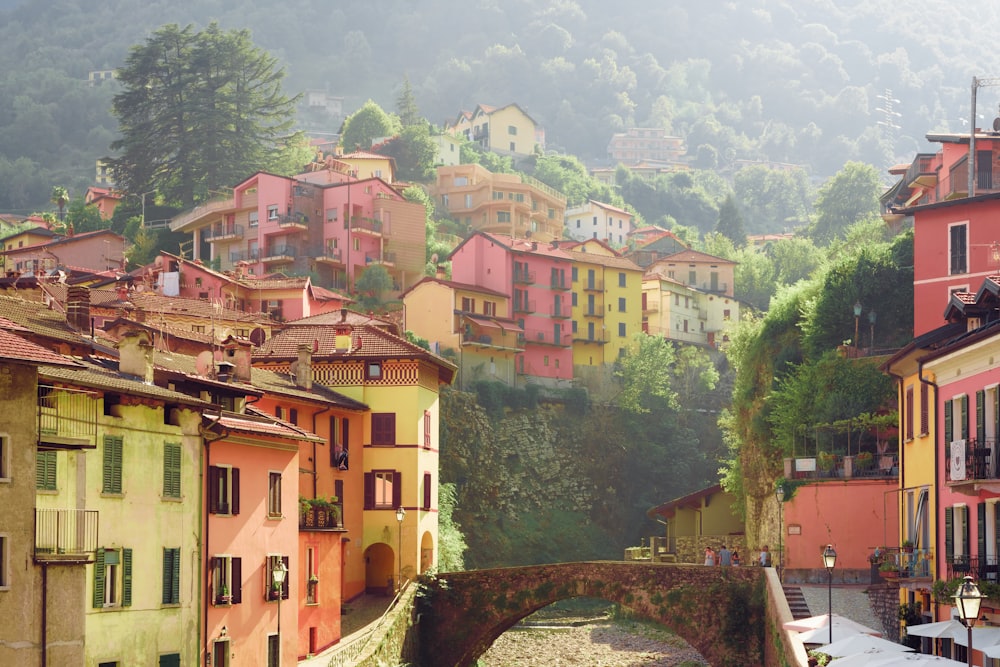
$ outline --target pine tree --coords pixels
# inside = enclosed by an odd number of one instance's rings
[[[737,248],[743,247],[747,242],[747,238],[742,217],[732,195],[729,195],[720,207],[718,221],[716,227],[716,231],[732,241]]]
[[[415,100],[409,80],[407,75],[404,75],[403,87],[399,97],[397,99],[397,110],[398,116],[403,128],[426,123],[425,119],[421,116]]]

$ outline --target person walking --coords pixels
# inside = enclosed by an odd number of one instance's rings
[[[704,564],[707,566],[715,566],[715,553],[711,546],[707,546],[705,552],[705,557]]]
[[[768,546],[764,545],[761,549],[759,557],[759,562],[760,566],[765,567],[771,567],[771,557]]]
[[[738,550],[734,548],[732,555],[732,566],[740,566],[740,558]]]
[[[725,544],[722,544],[719,553],[719,564],[722,566],[732,566],[732,554],[727,548]]]

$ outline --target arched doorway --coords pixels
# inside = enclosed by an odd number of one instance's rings
[[[434,541],[431,532],[424,532],[421,539],[420,554],[420,564],[419,573],[422,574],[435,565]]]
[[[378,542],[369,546],[365,551],[366,577],[366,590],[370,593],[379,593],[392,592],[395,588],[395,551],[387,544]]]

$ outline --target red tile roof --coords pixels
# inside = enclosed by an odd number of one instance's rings
[[[36,364],[75,366],[81,365],[71,358],[55,353],[41,346],[31,342],[14,333],[0,322],[0,361],[7,360],[25,362]],[[13,330],[28,331],[21,327],[15,325]]]

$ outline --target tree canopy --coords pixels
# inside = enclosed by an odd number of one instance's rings
[[[398,134],[401,129],[399,119],[385,112],[377,103],[370,99],[344,121],[341,137],[341,144],[347,152],[358,150],[370,150],[374,140],[381,137],[392,137]]]

